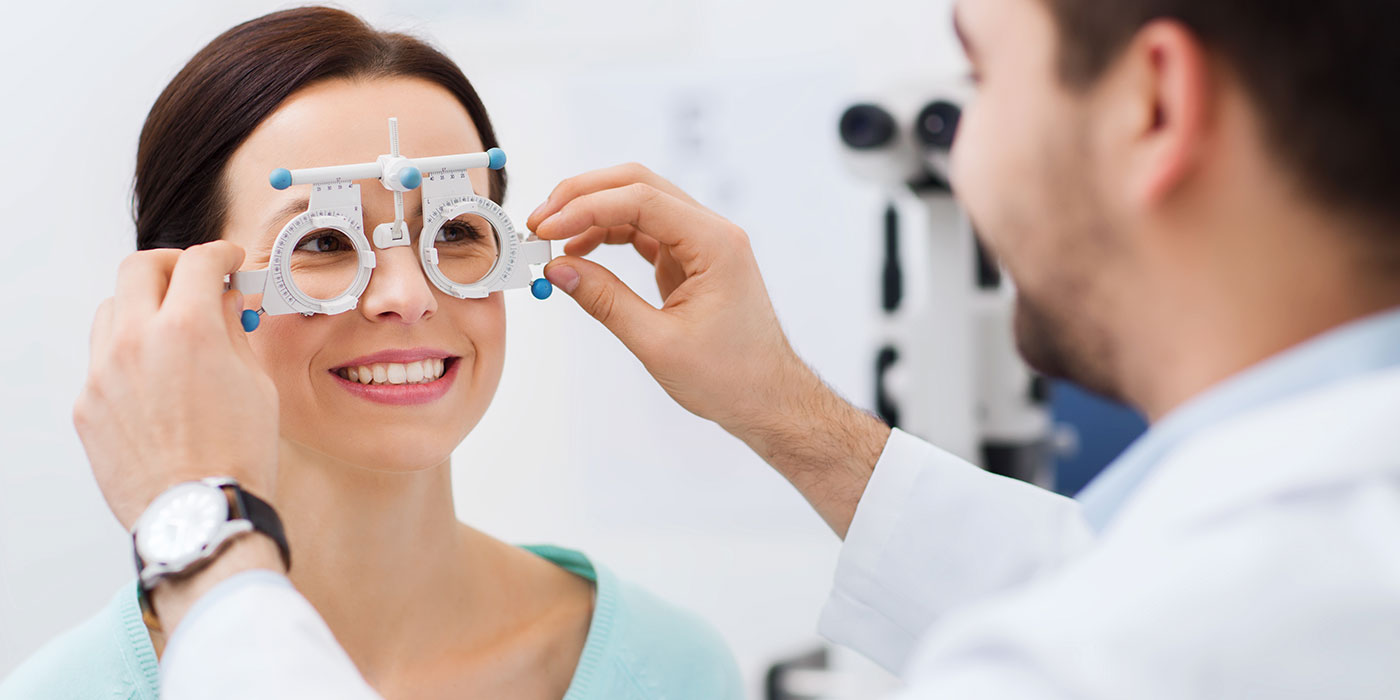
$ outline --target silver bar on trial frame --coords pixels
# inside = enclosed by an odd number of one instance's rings
[[[455,171],[490,167],[490,155],[486,152],[478,152],[411,159],[412,164],[425,174],[432,172],[447,171]]]
[[[319,184],[340,181],[349,181],[381,178],[381,166],[376,162],[357,164],[319,167],[290,170],[291,184],[295,185],[306,184]]]
[[[372,179],[379,179],[382,174],[381,166],[377,162],[356,164],[318,167],[290,170],[292,185],[329,183],[339,181],[350,181]],[[407,160],[422,173],[445,171],[455,171],[490,167],[490,155],[486,152],[477,152],[420,158]]]

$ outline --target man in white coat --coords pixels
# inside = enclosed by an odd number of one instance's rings
[[[1075,501],[988,474],[852,408],[828,389],[791,350],[774,315],[745,233],[640,166],[609,168],[564,181],[528,222],[543,238],[572,239],[547,276],[620,338],[679,403],[740,437],[803,493],[845,543],[821,631],[904,675],[907,697],[1125,698],[1400,697],[1400,215],[1400,10],[1392,3],[1186,0],[966,0],[957,6],[957,24],[980,89],[963,118],[952,162],[955,189],[1018,287],[1017,337],[1023,355],[1038,368],[1127,401],[1148,415],[1153,427]],[[138,253],[95,326],[92,377],[74,415],[104,494],[122,522],[132,523],[158,493],[185,479],[222,473],[263,494],[275,468],[270,434],[230,431],[228,416],[265,414],[269,396],[206,369],[222,365],[239,377],[256,369],[226,300],[229,331],[171,332],[217,316],[219,279],[242,259],[234,247],[216,242],[171,257]],[[289,586],[269,538],[241,536],[198,572],[155,587],[155,611],[174,632],[162,664],[168,698],[374,697],[310,606]],[[629,243],[654,264],[665,307],[654,309],[601,267],[580,257],[598,245]],[[116,410],[148,416],[123,432],[105,428]],[[169,425],[196,439],[169,442]]]

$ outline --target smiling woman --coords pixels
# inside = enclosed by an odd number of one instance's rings
[[[741,697],[737,671],[726,646],[706,624],[615,577],[579,552],[550,546],[519,548],[499,542],[456,520],[451,493],[449,456],[481,419],[495,393],[504,362],[505,314],[500,292],[480,299],[454,299],[430,283],[411,246],[377,250],[377,267],[355,310],[333,315],[271,315],[248,341],[278,391],[280,440],[276,494],[296,563],[290,580],[317,609],[368,681],[386,697],[640,698]],[[183,248],[221,238],[247,250],[243,270],[266,268],[272,243],[287,220],[305,209],[309,186],[269,188],[266,175],[275,168],[372,161],[383,149],[386,118],[398,117],[405,155],[475,152],[498,145],[485,108],[457,65],[419,38],[377,31],[343,11],[313,7],[268,14],[227,31],[197,54],[157,99],[140,138],[134,201],[138,248]],[[44,648],[0,687],[1,698],[157,697],[163,631],[143,624],[134,583],[119,590],[106,610]],[[463,219],[437,232],[441,255],[470,277],[494,244],[488,227]],[[333,289],[346,246],[322,229],[299,239],[291,266]],[[364,187],[362,212],[366,229],[395,218],[392,195],[381,187]],[[504,172],[477,169],[472,186],[499,202],[505,191]],[[409,230],[421,228],[422,202],[408,193]]]

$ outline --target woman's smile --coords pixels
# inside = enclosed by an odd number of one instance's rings
[[[418,348],[386,350],[360,357],[328,370],[335,382],[356,396],[379,403],[394,405],[413,405],[434,401],[446,394],[456,376],[459,357],[438,349]]]

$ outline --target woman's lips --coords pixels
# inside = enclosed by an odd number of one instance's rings
[[[333,368],[337,370],[352,367],[371,365],[378,363],[403,363],[428,359],[445,359],[454,357],[451,353],[435,348],[420,348],[392,349],[377,352],[347,361]]]
[[[384,384],[365,384],[343,378],[335,369],[327,371],[335,381],[352,394],[373,402],[391,405],[414,405],[432,402],[440,398],[447,393],[456,377],[461,358],[449,357],[444,360],[444,371],[441,377],[433,381],[420,383]]]

